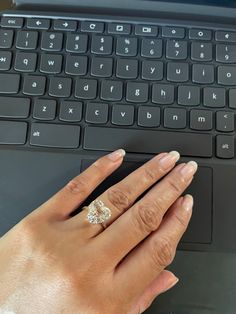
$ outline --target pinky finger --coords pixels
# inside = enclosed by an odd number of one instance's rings
[[[135,303],[129,314],[136,314],[143,313],[149,308],[156,297],[172,288],[177,284],[179,280],[172,272],[165,270],[163,270],[159,275],[158,277],[154,279],[152,283],[145,289],[143,293],[138,299]]]

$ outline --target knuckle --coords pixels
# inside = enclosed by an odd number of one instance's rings
[[[87,195],[89,193],[88,180],[86,180],[80,176],[78,176],[74,178],[66,185],[66,189],[71,193],[74,194],[78,194]]]
[[[157,179],[159,171],[157,169],[153,170],[155,169],[151,169],[148,167],[144,167],[143,172],[142,178],[146,179],[144,180],[150,182],[150,181],[153,182],[154,180],[154,183]]]
[[[168,238],[164,238],[162,237],[157,240],[153,240],[153,242],[151,246],[151,257],[154,263],[154,267],[158,268],[156,269],[163,268],[164,268],[171,264],[171,263],[173,260],[175,253],[175,251],[171,242]]]
[[[113,187],[107,191],[108,199],[109,201],[113,206],[121,211],[128,209],[131,204],[131,201],[128,195],[129,195],[128,190],[126,190],[126,192],[122,189]]]
[[[182,215],[176,213],[173,213],[174,218],[181,227],[185,230],[187,229],[188,224],[188,220],[189,220],[186,215],[184,215],[186,216]]]
[[[179,176],[173,176],[175,177],[170,177],[168,181],[168,183],[170,187],[170,188],[174,193],[178,195],[182,193],[185,185],[186,184],[183,178]]]
[[[146,203],[148,204],[140,204],[137,208],[136,218],[133,220],[136,222],[138,229],[139,230],[140,230],[144,233],[150,233],[156,230],[158,227],[162,219],[160,213],[156,211],[151,203]]]

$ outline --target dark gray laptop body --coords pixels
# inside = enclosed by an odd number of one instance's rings
[[[177,314],[234,314],[236,310],[236,258],[234,254],[236,250],[236,165],[235,158],[231,159],[205,158],[198,157],[194,159],[200,164],[198,176],[189,191],[195,196],[196,201],[193,219],[189,228],[180,245],[175,262],[171,267],[180,278],[180,282],[176,288],[157,300],[148,313]],[[94,160],[105,153],[105,150],[88,150],[82,149],[74,150],[52,149],[26,146],[22,147],[0,145],[0,235],[4,233],[22,218],[46,200],[69,180],[83,170]],[[52,1],[50,6],[46,0],[37,1],[15,0],[15,7],[11,11],[3,12],[4,16],[11,16],[59,18],[75,20],[85,19],[109,22],[116,21],[135,23],[186,26],[198,28],[228,29],[236,32],[236,1],[205,1],[205,5],[197,1],[191,3],[169,2],[129,0],[125,1],[82,0],[76,1]],[[115,182],[150,158],[154,154],[142,153],[138,154],[128,153],[124,165],[111,180],[102,186],[101,190]],[[182,158],[183,162],[190,159],[186,157]]]

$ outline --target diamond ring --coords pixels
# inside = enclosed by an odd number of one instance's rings
[[[85,209],[88,209],[87,220],[92,224],[102,224],[106,221],[111,217],[111,210],[107,207],[105,205],[101,200],[94,200],[89,206],[85,206]]]

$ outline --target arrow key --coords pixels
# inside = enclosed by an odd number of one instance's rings
[[[27,23],[27,28],[34,29],[42,29],[46,30],[49,29],[50,25],[50,20],[48,19],[43,19],[31,18],[33,19],[28,19],[26,25]]]
[[[233,112],[219,111],[216,114],[216,127],[217,131],[224,132],[230,132],[234,131],[234,114]]]
[[[76,21],[72,21],[68,20],[69,21],[63,20],[55,20],[53,26],[54,30],[71,31],[75,31],[77,28],[77,23]]]

